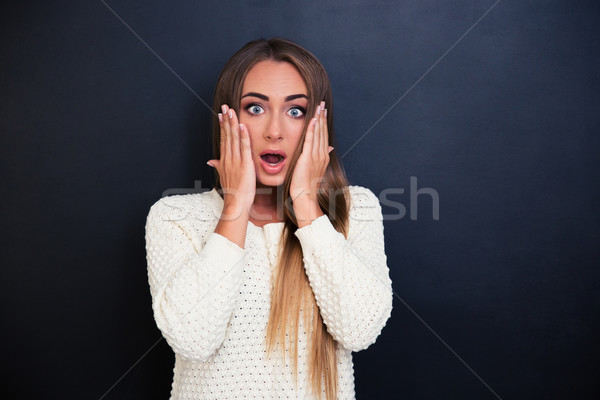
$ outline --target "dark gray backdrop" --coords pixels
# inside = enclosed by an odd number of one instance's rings
[[[154,325],[147,282],[143,225],[150,205],[168,188],[210,187],[209,111],[199,98],[209,103],[219,70],[233,52],[250,39],[283,35],[314,51],[328,70],[333,84],[338,145],[350,182],[371,188],[376,194],[396,190],[387,197],[403,205],[409,214],[397,219],[399,206],[384,205],[386,246],[395,294],[393,315],[374,346],[354,355],[358,399],[461,399],[598,398],[599,331],[598,210],[599,41],[598,8],[593,1],[349,1],[339,5],[310,2],[174,2],[109,0],[58,2],[3,2],[1,11],[0,144],[3,190],[0,202],[2,213],[2,391],[14,398],[166,399],[170,389],[174,356]],[[418,189],[429,188],[439,195],[439,221],[432,214],[433,198],[425,191],[417,197],[418,212],[411,203],[411,176]]]

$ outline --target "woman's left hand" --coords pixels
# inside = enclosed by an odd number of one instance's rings
[[[306,225],[319,216],[323,215],[318,204],[317,197],[318,191],[330,159],[328,154],[334,148],[328,145],[327,114],[325,107],[325,103],[321,102],[317,108],[314,118],[310,121],[305,138],[303,149],[295,168],[292,178],[290,189],[290,194],[299,228]]]

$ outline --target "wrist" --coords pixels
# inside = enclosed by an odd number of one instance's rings
[[[247,223],[249,219],[249,211],[245,205],[241,203],[230,201],[232,202],[226,202],[221,213],[220,220],[229,221],[236,221],[238,220]]]
[[[313,200],[309,201],[294,201],[293,204],[294,213],[297,221],[298,228],[301,228],[307,225],[310,225],[312,221],[321,216],[324,215],[318,204],[317,200]]]

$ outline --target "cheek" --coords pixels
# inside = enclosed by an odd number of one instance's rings
[[[290,122],[287,128],[288,136],[290,144],[293,144],[293,148],[297,147],[300,141],[304,127],[304,120],[294,120]]]

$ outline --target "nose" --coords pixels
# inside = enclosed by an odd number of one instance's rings
[[[264,138],[268,141],[280,141],[283,137],[281,127],[282,129],[282,125],[280,119],[276,116],[271,116],[271,117],[264,133]]]

